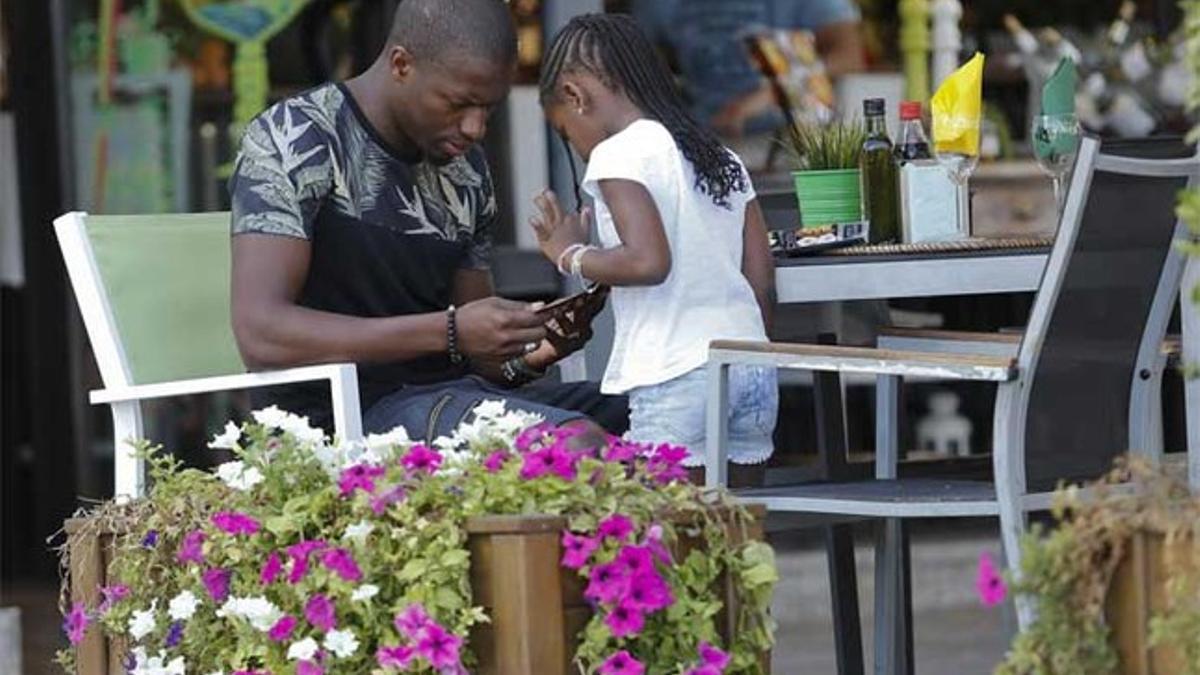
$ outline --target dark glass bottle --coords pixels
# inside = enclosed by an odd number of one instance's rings
[[[900,113],[901,127],[895,147],[895,156],[898,163],[903,164],[908,161],[932,159],[933,157],[928,138],[924,130],[921,117],[922,110],[921,103],[917,101],[903,101],[900,107]]]
[[[887,133],[885,118],[885,103],[882,98],[865,99],[863,104],[867,135],[860,158],[860,164],[864,210],[868,223],[870,243],[875,244],[899,240],[899,211],[896,161],[893,156],[894,147]]]

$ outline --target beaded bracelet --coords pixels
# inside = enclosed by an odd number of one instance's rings
[[[452,305],[448,308],[447,315],[447,350],[451,363],[455,365],[461,365],[465,360],[465,356],[459,351],[457,341],[456,307]]]

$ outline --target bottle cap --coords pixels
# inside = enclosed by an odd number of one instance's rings
[[[863,107],[864,115],[869,116],[884,115],[886,111],[885,100],[882,98],[871,98],[863,100]]]
[[[903,101],[899,107],[899,113],[901,121],[916,120],[921,119],[922,113],[922,103],[919,101]]]

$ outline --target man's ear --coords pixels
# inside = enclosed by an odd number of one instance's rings
[[[402,82],[406,81],[412,77],[415,65],[413,56],[406,48],[400,45],[392,45],[389,49],[388,53],[389,65],[389,70],[394,80],[398,82]]]

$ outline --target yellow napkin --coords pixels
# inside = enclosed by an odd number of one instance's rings
[[[945,79],[934,95],[931,102],[935,151],[939,153],[954,153],[977,157],[979,149],[981,111],[982,105],[982,84],[984,57],[982,53],[976,53],[973,58]]]

